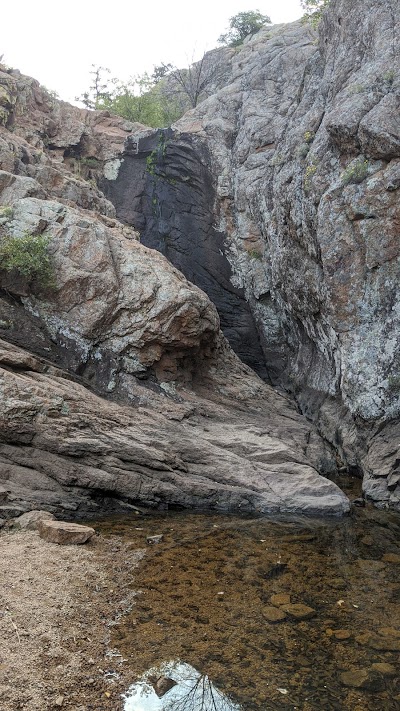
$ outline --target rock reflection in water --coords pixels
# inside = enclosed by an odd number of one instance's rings
[[[241,707],[234,703],[224,694],[215,687],[207,675],[201,674],[193,667],[185,663],[172,661],[164,664],[158,668],[149,670],[140,681],[131,686],[125,697],[124,711],[241,711]],[[174,684],[161,698],[155,687],[154,680],[161,677],[173,680]]]

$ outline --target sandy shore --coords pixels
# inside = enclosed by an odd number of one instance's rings
[[[36,532],[3,532],[0,537],[0,708],[4,711],[48,711],[61,708],[82,711],[122,710],[121,694],[133,680],[127,662],[109,647],[110,631],[120,615],[132,605],[135,594],[132,588],[135,565],[143,554],[115,538],[107,539],[97,536],[84,546],[59,546],[43,541]]]

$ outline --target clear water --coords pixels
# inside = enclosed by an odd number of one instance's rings
[[[124,711],[185,711],[189,709],[193,711],[241,711],[240,706],[231,702],[226,695],[219,691],[207,676],[201,674],[191,666],[185,663],[172,661],[150,670],[137,682],[133,684],[124,697]],[[164,693],[156,693],[154,685],[157,689],[157,681],[159,677],[176,683]]]
[[[182,660],[210,679],[225,696],[244,711],[300,709],[304,711],[388,711],[400,709],[400,516],[388,513],[359,508],[353,517],[339,521],[246,519],[242,517],[185,513],[154,515],[109,521],[96,526],[105,535],[122,537],[136,547],[146,549],[146,554],[135,574],[135,588],[140,591],[134,608],[114,630],[112,642],[129,660],[135,683],[147,670],[170,660]],[[213,708],[188,701],[178,711],[209,711]],[[163,541],[157,545],[148,545],[145,537],[163,533]]]

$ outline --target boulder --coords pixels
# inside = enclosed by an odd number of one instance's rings
[[[74,523],[59,521],[45,520],[41,520],[38,528],[40,537],[49,542],[63,545],[74,544],[83,544],[90,540],[95,533],[93,528]]]
[[[55,520],[55,516],[49,512],[40,510],[35,510],[25,513],[13,520],[13,528],[24,530],[37,530],[41,521],[50,520],[48,521]]]

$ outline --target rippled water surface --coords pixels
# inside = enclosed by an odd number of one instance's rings
[[[210,679],[217,688],[244,711],[276,709],[375,711],[400,709],[399,655],[400,649],[400,519],[398,515],[360,508],[351,518],[338,521],[248,519],[234,516],[172,513],[103,522],[96,526],[103,534],[122,537],[137,547],[146,549],[146,554],[137,570],[135,586],[139,591],[135,608],[114,628],[112,644],[120,649],[140,677],[145,671],[170,660],[182,660]],[[209,711],[214,707],[188,701],[178,708],[183,711]],[[163,541],[152,546],[146,542],[147,536],[163,534]]]

